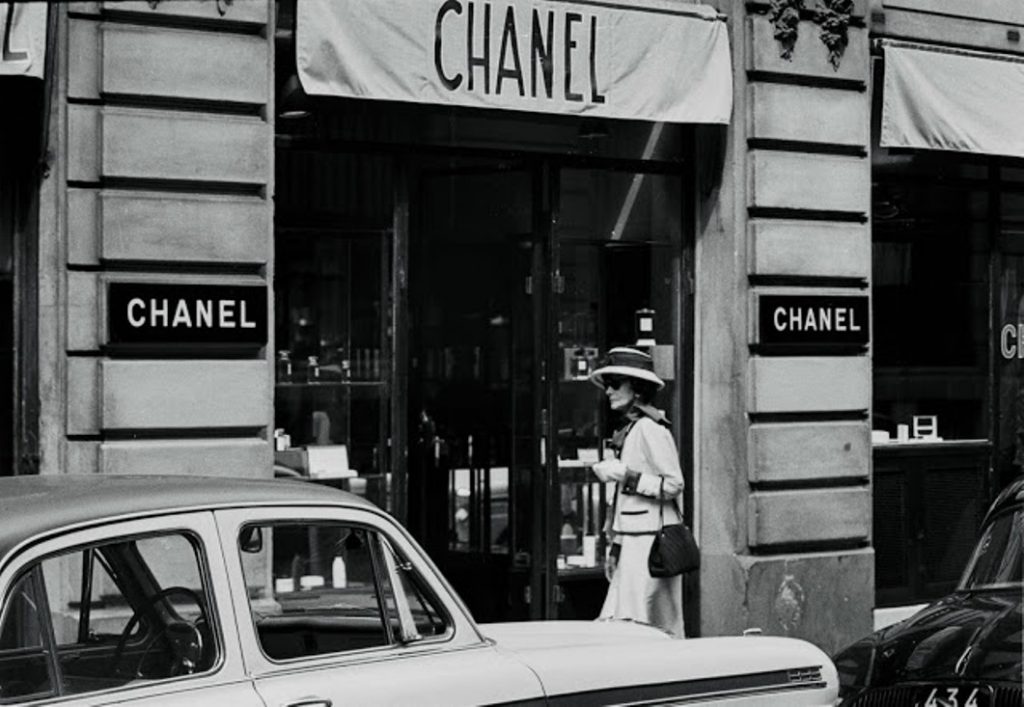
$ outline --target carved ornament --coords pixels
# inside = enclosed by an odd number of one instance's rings
[[[853,0],[821,0],[816,16],[817,21],[821,28],[820,38],[829,51],[829,61],[834,70],[838,70],[843,55],[848,44],[848,30],[854,6]]]
[[[769,12],[769,18],[773,27],[773,36],[781,44],[780,57],[787,60],[791,60],[797,38],[801,11],[803,7],[803,0],[771,0]]]

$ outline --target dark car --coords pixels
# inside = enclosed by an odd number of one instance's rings
[[[1022,563],[1024,559],[1024,477],[1009,485],[994,501],[983,522],[980,536],[957,589],[904,621],[881,630],[838,653],[834,659],[840,674],[842,707],[1021,707],[1024,703],[1022,692]]]

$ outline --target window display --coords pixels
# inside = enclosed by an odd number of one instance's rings
[[[872,281],[873,347],[874,535],[877,599],[880,606],[928,600],[951,590],[967,557],[990,494],[1020,473],[1024,461],[1021,404],[1020,326],[1024,312],[1024,241],[1019,224],[1024,220],[1023,175],[993,158],[877,148],[873,154],[873,268]]]
[[[604,550],[603,528],[613,500],[613,484],[602,484],[591,471],[592,465],[608,454],[607,443],[619,421],[609,414],[604,394],[588,379],[599,358],[615,345],[638,345],[654,355],[658,375],[668,383],[655,402],[673,418],[680,402],[676,382],[677,332],[681,330],[681,179],[677,176],[603,170],[563,170],[560,174],[561,213],[557,234],[557,253],[560,277],[564,280],[557,302],[559,346],[564,364],[559,372],[557,400],[557,447],[561,518],[557,567],[561,576],[603,576]]]
[[[302,192],[295,185],[280,189],[276,231],[275,296],[275,461],[281,474],[290,473],[333,484],[368,497],[389,509],[391,392],[391,345],[390,306],[392,231],[388,228],[350,228],[353,221],[388,223],[390,208],[373,214],[373,205],[339,194]],[[382,159],[293,154],[283,150],[280,155],[285,169],[296,169],[299,178],[313,184],[323,172],[342,169],[365,173],[381,169]]]

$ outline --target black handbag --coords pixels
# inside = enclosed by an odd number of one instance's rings
[[[662,479],[659,491],[660,515],[660,526],[650,550],[648,561],[648,568],[650,576],[659,578],[675,576],[700,569],[700,551],[689,527],[682,523],[664,525],[664,499],[663,495],[664,479]]]

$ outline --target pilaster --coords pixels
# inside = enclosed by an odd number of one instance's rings
[[[706,563],[701,580],[703,634],[733,634],[754,626],[768,633],[806,638],[830,652],[871,631],[874,596],[871,541],[870,448],[871,365],[868,347],[828,345],[800,350],[764,346],[759,335],[758,304],[765,295],[869,298],[871,269],[870,212],[870,64],[865,2],[790,3],[791,12],[781,12],[787,3],[718,3],[729,17],[736,84],[733,121],[718,157],[723,166],[721,179],[703,177],[697,247],[698,371],[697,414],[700,528]]]
[[[53,145],[55,170],[43,192],[40,273],[41,290],[40,341],[47,341],[40,358],[44,473],[192,473],[259,476],[271,474],[271,452],[267,437],[273,422],[271,341],[257,351],[236,353],[189,346],[135,352],[112,346],[107,307],[107,287],[120,282],[166,285],[231,285],[263,287],[272,313],[273,47],[273,2],[137,2],[74,2],[53,7],[61,14]]]

